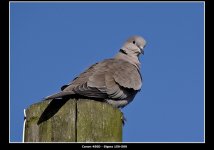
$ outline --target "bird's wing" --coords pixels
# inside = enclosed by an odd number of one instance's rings
[[[141,78],[139,73],[136,67],[126,61],[113,59],[108,59],[103,61],[92,66],[73,80],[67,87],[63,88],[63,92],[67,92],[72,91],[76,94],[82,95],[84,96],[104,99],[110,98],[108,99],[123,99],[127,97],[131,89],[132,90],[139,90],[141,86]]]
[[[113,76],[116,83],[117,83],[121,86],[125,88],[133,89],[136,90],[140,90],[140,89],[142,85],[142,78],[140,73],[138,69],[133,65],[127,62],[123,61],[124,62],[120,61],[119,61],[116,67],[115,67],[116,69]],[[120,67],[117,67],[118,66]]]

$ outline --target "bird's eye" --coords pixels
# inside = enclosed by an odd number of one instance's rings
[[[135,44],[135,41],[133,41],[133,44]]]

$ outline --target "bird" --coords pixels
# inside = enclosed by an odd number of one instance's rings
[[[141,65],[139,57],[142,53],[144,56],[144,50],[146,43],[145,39],[142,36],[135,35],[128,38],[124,43],[117,54],[113,58],[105,59],[92,65],[78,76],[74,78],[71,82],[61,87],[61,91],[57,93],[51,95],[44,98],[44,100],[57,99],[61,99],[65,97],[74,96],[81,96],[92,99],[98,99],[111,105],[117,108],[122,108],[132,102],[135,96],[141,89],[143,80],[140,71]]]

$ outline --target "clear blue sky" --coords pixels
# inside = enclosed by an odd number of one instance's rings
[[[203,142],[204,136],[204,6],[203,2],[163,3],[158,2],[136,3],[44,3],[11,3],[10,6],[10,141],[22,141],[23,109],[27,108],[31,104],[39,102],[43,97],[59,91],[61,86],[69,82],[77,75],[94,63],[114,56],[128,37],[132,35],[142,35],[147,41],[147,45],[145,49],[145,55],[141,57],[142,66],[141,70],[144,80],[142,90],[138,93],[133,102],[124,108],[123,111],[127,119],[126,124],[123,129],[123,142]]]

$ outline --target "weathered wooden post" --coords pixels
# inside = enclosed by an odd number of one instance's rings
[[[49,100],[40,102],[32,105],[26,110],[26,119],[24,135],[24,142],[122,142],[122,114],[119,109],[114,108],[109,104],[92,100],[82,99],[77,100],[75,99],[68,99],[70,100],[63,101],[57,100],[53,101]]]

